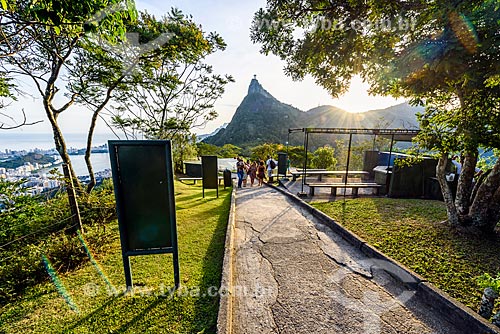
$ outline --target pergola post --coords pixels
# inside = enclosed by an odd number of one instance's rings
[[[387,164],[386,175],[386,193],[388,197],[390,184],[389,185],[390,179],[388,183],[387,181],[389,173],[389,168],[391,164],[391,160],[393,148],[394,138],[394,134],[392,134],[391,138],[391,142],[390,147],[389,156]],[[393,169],[394,171],[394,168]]]
[[[352,141],[352,133],[350,133],[349,136],[348,153],[347,155],[346,170],[344,184],[344,200],[346,196],[346,191],[348,180],[348,175],[350,160],[351,149]]]
[[[308,140],[308,132],[306,127],[304,130],[304,149],[305,153],[304,158],[303,173],[301,185],[301,192],[298,193],[299,198],[300,197],[304,197],[308,195],[304,192],[304,187],[306,175],[307,164]]]

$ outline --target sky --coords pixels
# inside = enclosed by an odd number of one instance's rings
[[[283,73],[284,62],[275,56],[266,56],[259,53],[260,46],[252,43],[250,39],[250,25],[255,12],[266,5],[266,0],[239,1],[231,0],[188,0],[176,1],[154,0],[142,0],[136,2],[138,10],[145,10],[159,17],[165,14],[173,7],[193,16],[194,21],[201,25],[205,32],[215,31],[220,34],[227,44],[227,49],[208,56],[206,62],[213,65],[215,73],[232,75],[236,82],[227,85],[224,95],[216,102],[215,108],[219,115],[217,119],[210,122],[203,128],[193,131],[199,134],[209,133],[224,123],[229,123],[237,107],[246,95],[251,80],[255,74],[263,87],[277,99],[305,111],[320,105],[332,105],[350,112],[360,112],[388,107],[403,102],[390,97],[370,96],[366,93],[368,86],[355,77],[348,93],[338,99],[334,99],[310,77],[297,83]],[[9,112],[20,112],[22,107],[26,111],[29,121],[44,120],[42,123],[16,130],[22,132],[43,132],[50,131],[50,127],[44,115],[40,100],[33,97],[20,99],[18,103],[13,104]],[[63,113],[60,117],[61,127],[68,133],[86,133],[90,119],[90,112],[75,107],[74,110]],[[96,129],[97,134],[109,131],[101,120]]]

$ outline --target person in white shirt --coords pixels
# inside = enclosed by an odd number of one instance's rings
[[[272,160],[271,156],[268,156],[268,159],[266,161],[266,166],[268,174],[268,182],[272,183],[273,181],[273,173],[271,165],[271,160]]]
[[[451,161],[453,165],[454,165],[456,169],[456,173],[457,177],[461,174],[462,166],[462,165],[459,160],[459,158],[456,154],[455,156],[453,156]]]

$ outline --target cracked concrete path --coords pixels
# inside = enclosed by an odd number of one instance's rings
[[[437,333],[458,334],[451,324],[442,319],[437,318],[414,298],[414,292],[405,288],[385,272],[375,269],[372,262],[365,255],[334,233],[287,197],[268,186],[237,189],[234,240],[232,328],[232,333],[382,333],[393,334],[397,333],[418,334]]]

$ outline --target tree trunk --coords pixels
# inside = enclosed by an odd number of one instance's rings
[[[137,64],[137,59],[111,86],[107,89],[105,98],[96,108],[93,114],[90,125],[87,137],[87,143],[85,155],[85,160],[90,180],[88,184],[86,189],[87,193],[91,192],[95,186],[96,182],[95,176],[90,158],[91,154],[93,136],[98,117],[100,113],[105,107],[110,100],[114,90],[133,69]]]
[[[85,155],[85,160],[90,179],[89,183],[87,184],[86,193],[90,193],[93,189],[95,187],[96,181],[92,165],[90,158],[91,154],[93,134],[94,132],[97,119],[99,113],[102,108],[98,108],[93,114],[87,138],[87,143]]]
[[[470,203],[473,203],[477,195],[477,193],[479,188],[482,184],[491,171],[491,169],[489,169],[481,174],[477,179],[474,185],[474,187],[471,196]]]
[[[492,232],[494,229],[498,222],[498,213],[500,210],[499,206],[500,206],[498,199],[500,195],[498,194],[500,186],[500,160],[499,158],[488,176],[480,187],[470,209],[469,215],[473,226],[485,232]]]
[[[494,222],[500,223],[500,187],[499,187],[496,192],[489,207],[488,216],[491,221]],[[492,227],[495,228],[495,226]]]
[[[65,175],[65,177],[70,177],[74,188],[77,192],[77,193],[81,193],[82,190],[81,185],[74,171],[66,146],[63,136],[56,122],[53,127],[53,131],[56,149],[58,152],[63,162],[67,167],[69,175]]]
[[[56,149],[58,152],[63,162],[63,171],[64,173],[66,190],[69,202],[72,219],[72,227],[67,231],[70,233],[75,233],[79,230],[83,231],[81,223],[81,218],[78,206],[77,192],[81,192],[81,186],[75,172],[74,172],[69,155],[68,156],[66,145],[62,134],[55,118],[49,118],[51,121]]]
[[[69,174],[73,182],[74,187],[77,192],[81,192],[81,185],[75,173],[69,156],[67,150],[66,144],[64,138],[57,121],[57,116],[54,114],[53,109],[50,105],[48,100],[44,100],[44,104],[45,110],[52,127],[53,136],[54,140],[55,147],[64,164],[67,164]]]
[[[462,221],[466,220],[466,218],[469,212],[470,200],[473,188],[473,178],[475,173],[475,169],[477,162],[478,154],[477,150],[471,150],[464,152],[464,160],[461,172],[459,176],[456,196],[455,201],[455,206],[460,219]]]
[[[436,168],[436,175],[442,191],[443,197],[446,207],[447,211],[448,221],[453,225],[457,225],[460,223],[455,205],[453,198],[452,192],[446,180],[446,167],[448,163],[448,153],[442,153],[438,161]]]

